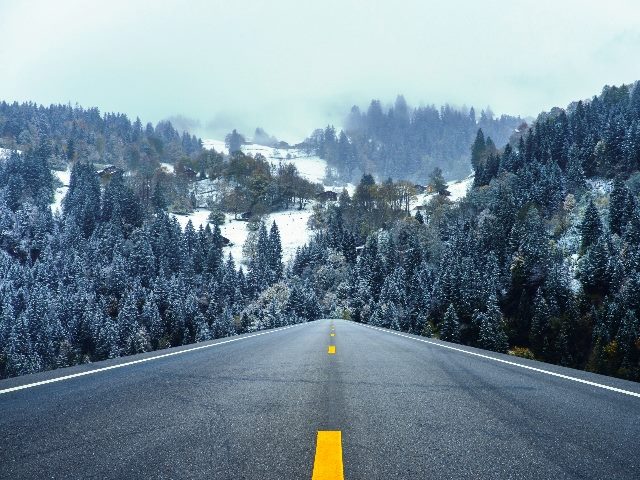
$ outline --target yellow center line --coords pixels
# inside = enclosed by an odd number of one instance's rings
[[[328,348],[328,354],[335,354],[336,352],[336,346],[334,345],[330,345]]]
[[[312,480],[344,480],[342,453],[341,431],[318,431],[317,436],[317,441]]]
[[[333,337],[335,336],[335,333],[331,333],[330,336]]]

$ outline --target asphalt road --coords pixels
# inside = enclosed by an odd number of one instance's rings
[[[420,337],[411,338],[339,320],[324,320],[246,338],[236,337],[219,345],[0,394],[0,479],[47,478],[76,479],[179,478],[236,479],[311,479],[318,431],[341,430],[344,479],[521,478],[526,479],[640,479],[640,397],[496,361],[492,357],[640,394],[639,384],[464,347],[464,351],[485,354],[486,358],[443,347],[456,345],[443,342],[424,343]],[[0,390],[156,356],[164,351],[1,381]],[[328,345],[336,345],[335,354],[328,354]],[[335,337],[330,337],[330,324],[335,325]]]

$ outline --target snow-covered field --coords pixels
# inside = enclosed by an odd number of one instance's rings
[[[261,153],[270,163],[289,162],[295,164],[300,174],[310,181],[323,184],[326,190],[332,190],[340,193],[345,187],[352,196],[356,188],[355,184],[333,185],[325,185],[324,180],[327,163],[317,156],[307,154],[297,148],[281,149],[255,144],[242,145],[242,151],[246,154],[256,155]],[[310,204],[306,210],[292,210],[273,213],[264,217],[265,222],[269,227],[274,220],[279,228],[282,240],[283,252],[283,258],[285,262],[293,258],[297,248],[308,242],[311,233],[307,226],[308,220],[312,213]],[[235,220],[232,215],[226,215],[227,221],[221,228],[222,234],[232,242],[231,246],[225,248],[225,252],[230,252],[238,264],[244,262],[242,247],[248,235],[247,222]],[[451,193],[450,200],[456,201],[465,196],[473,181],[473,175],[460,181],[453,181],[448,183],[448,188]],[[190,215],[175,215],[183,228],[190,219],[196,229],[201,225],[206,225],[209,212],[207,208],[200,208]],[[197,183],[196,188],[202,191],[197,193],[199,205],[203,205],[205,196],[210,194],[210,190],[215,190],[215,186],[212,182],[203,181]],[[223,141],[208,139],[203,141],[204,148],[211,149],[221,153],[227,153],[227,149]],[[424,194],[418,196],[412,207],[425,204],[434,194]]]
[[[283,260],[286,262],[293,258],[297,248],[307,243],[311,233],[307,226],[308,220],[312,213],[310,205],[304,210],[291,210],[273,213],[265,216],[264,221],[268,229],[275,220],[280,232],[283,251]],[[224,249],[226,255],[230,252],[237,263],[245,263],[242,252],[242,248],[248,235],[247,222],[239,220],[235,220],[233,215],[227,214],[225,223],[221,227],[221,234],[230,240],[231,244]],[[187,215],[174,215],[183,229],[190,219],[195,229],[206,226],[209,213],[208,209],[197,209],[194,213]]]
[[[447,198],[454,202],[459,200],[466,196],[467,193],[473,183],[474,177],[475,176],[471,175],[462,180],[455,180],[447,183],[449,191],[451,195]],[[424,193],[416,196],[416,200],[411,205],[412,209],[418,206],[424,205],[427,202],[436,194],[432,193]]]
[[[211,139],[202,139],[203,148],[208,149],[214,149],[216,152],[225,154],[229,153],[224,141],[217,140]]]
[[[453,201],[457,201],[465,197],[468,191],[471,187],[475,176],[471,175],[466,178],[462,180],[448,182],[448,189],[451,194],[449,199]]]

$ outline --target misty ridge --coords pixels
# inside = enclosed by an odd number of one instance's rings
[[[301,142],[292,144],[279,140],[259,126],[250,136],[240,129],[233,129],[242,135],[242,141],[286,149],[290,147],[300,148],[327,161],[327,178],[332,181],[357,183],[363,174],[370,173],[380,179],[393,178],[426,184],[429,174],[438,167],[447,179],[461,179],[472,174],[469,153],[478,129],[482,130],[488,141],[496,145],[506,144],[511,136],[528,128],[528,124],[522,117],[503,114],[496,117],[488,106],[477,114],[475,108],[457,107],[446,104],[440,107],[433,105],[414,107],[409,106],[402,95],[398,95],[395,102],[384,107],[379,100],[373,100],[364,112],[355,104],[337,126],[331,125],[316,129]],[[198,126],[198,122],[178,116],[169,118],[175,125]],[[214,123],[207,124],[207,130],[219,127],[230,118],[221,117]]]
[[[426,184],[428,175],[438,167],[448,179],[461,179],[473,173],[469,163],[470,146],[480,128],[493,144],[501,145],[507,142],[514,133],[527,129],[528,125],[520,117],[505,115],[495,118],[489,106],[477,115],[474,108],[456,108],[446,104],[439,108],[433,105],[411,108],[400,94],[393,105],[383,110],[380,100],[372,100],[366,111],[362,112],[358,106],[353,106],[343,123],[343,128],[339,131],[330,125],[323,129],[317,129],[302,143],[327,161],[332,173],[342,180],[356,182],[365,173],[371,173],[382,179],[390,178],[413,181]]]

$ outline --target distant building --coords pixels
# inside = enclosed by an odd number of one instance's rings
[[[337,193],[333,191],[329,190],[317,194],[316,199],[321,202],[332,201],[337,201],[338,197]]]
[[[183,170],[182,174],[190,181],[195,181],[197,178],[197,172],[191,168],[186,166]]]
[[[108,181],[116,175],[122,175],[125,171],[114,165],[107,165],[102,169],[97,172],[98,175],[102,181]]]

